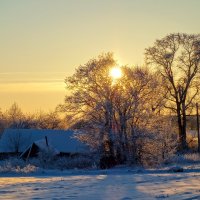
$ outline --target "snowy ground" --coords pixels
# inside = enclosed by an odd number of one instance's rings
[[[192,199],[200,199],[200,169],[186,169],[185,172],[179,173],[170,173],[166,170],[144,170],[118,169],[114,169],[112,170],[101,171],[96,170],[92,171],[83,171],[75,170],[59,172],[60,171],[44,171],[23,177],[19,175],[5,174],[0,174],[0,199],[67,199],[96,200],[100,199],[117,200],[143,199],[147,200],[154,199]]]

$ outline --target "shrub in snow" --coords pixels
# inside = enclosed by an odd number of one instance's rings
[[[81,169],[92,168],[96,168],[97,165],[94,159],[89,157],[79,156],[75,157],[64,157],[66,158],[62,157],[57,159],[55,163],[54,161],[54,167],[56,167],[60,169],[76,169],[74,168]]]
[[[32,158],[27,161],[25,161],[21,159],[15,158],[11,158],[0,162],[0,172],[4,173],[8,173],[12,172],[17,173],[25,173],[25,174],[37,171],[39,168],[52,169],[59,169],[63,170],[68,169],[86,169],[97,168],[97,164],[95,160],[91,157],[80,156],[74,157],[57,157],[49,158],[49,155],[43,152],[43,155],[41,152],[40,157],[36,158]]]
[[[181,164],[185,164],[189,163],[193,164],[196,163],[200,163],[200,157],[199,153],[188,153],[184,154],[176,155],[171,161],[171,162]]]
[[[184,159],[188,162],[192,162],[190,163],[195,162],[200,162],[200,157],[199,153],[189,153],[184,155]]]
[[[102,156],[100,160],[99,167],[102,169],[106,169],[114,167],[116,165],[116,161],[114,156],[111,155],[109,156],[104,155],[106,156]]]
[[[176,133],[175,135],[170,121],[164,118],[159,117],[161,118],[153,119],[152,121],[149,125],[148,129],[146,129],[143,133],[139,135],[136,142],[136,146],[137,150],[136,152],[136,156],[141,164],[145,166],[153,166],[158,165],[162,163],[168,162],[173,156],[174,158],[177,148],[177,143],[178,145]]]
[[[189,149],[194,150],[196,151],[198,148],[198,138],[188,134],[187,137],[187,142]]]
[[[38,168],[36,166],[29,164],[22,160],[17,158],[11,158],[3,161],[1,161],[0,166],[0,172],[5,173],[5,172],[7,173],[11,172],[18,173],[28,173],[35,172]]]
[[[38,168],[36,166],[29,164],[28,164],[23,167],[22,168],[18,167],[16,168],[15,172],[20,173],[27,173],[25,174],[37,171]]]
[[[176,166],[171,168],[170,167],[169,172],[183,172],[185,170],[183,168],[179,166]]]
[[[55,152],[51,149],[47,149],[49,150],[43,150],[38,153],[38,158],[43,168],[47,168],[47,167],[52,165],[54,163],[55,159]]]

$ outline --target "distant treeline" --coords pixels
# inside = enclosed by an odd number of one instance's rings
[[[43,111],[34,114],[28,113],[24,113],[18,105],[17,103],[13,103],[9,109],[4,112],[0,110],[0,132],[2,133],[5,128],[10,128],[39,129],[65,129],[66,127],[66,122],[56,110],[48,112],[41,112]]]

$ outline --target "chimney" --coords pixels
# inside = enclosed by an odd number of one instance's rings
[[[49,145],[48,144],[48,140],[46,135],[45,137],[47,148]]]

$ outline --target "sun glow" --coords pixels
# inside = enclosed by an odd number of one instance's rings
[[[115,67],[111,68],[110,72],[110,76],[114,79],[118,79],[122,77],[122,72],[120,68],[118,67]]]

